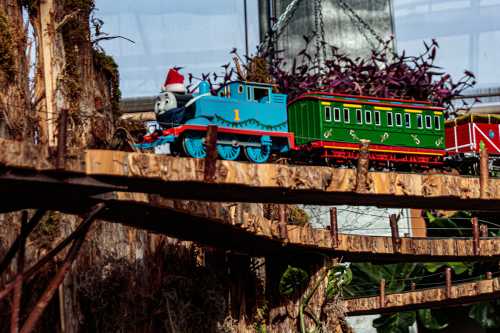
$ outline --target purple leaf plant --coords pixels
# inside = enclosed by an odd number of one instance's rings
[[[234,48],[231,53],[235,62],[223,65],[224,74],[206,73],[200,79],[189,74],[189,87],[192,87],[194,78],[208,81],[213,91],[218,87],[232,80],[243,80],[275,83],[277,91],[287,94],[290,101],[307,91],[316,91],[415,100],[425,100],[446,108],[447,117],[456,115],[457,109],[453,100],[464,99],[463,92],[477,83],[473,73],[467,70],[457,82],[434,63],[439,46],[434,38],[430,43],[424,42],[424,50],[416,56],[409,56],[404,51],[399,54],[392,50],[392,39],[388,40],[377,50],[372,50],[369,58],[352,58],[343,53],[335,46],[327,45],[327,56],[322,60],[320,54],[309,52],[309,44],[315,39],[310,36],[304,36],[305,46],[294,58],[291,64],[287,64],[280,50],[266,49],[258,51],[256,56],[242,58]]]

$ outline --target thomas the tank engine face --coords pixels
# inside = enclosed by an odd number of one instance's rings
[[[173,92],[165,92],[158,96],[157,100],[155,104],[155,115],[160,116],[166,112],[167,112],[173,109],[177,108],[177,100]]]

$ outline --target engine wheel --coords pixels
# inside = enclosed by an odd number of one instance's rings
[[[217,152],[221,159],[226,160],[232,161],[237,160],[240,155],[241,151],[241,147],[238,145],[238,141],[236,137],[229,137],[225,136],[221,138],[224,141],[229,141],[233,143],[231,144],[217,144]]]
[[[264,163],[268,161],[270,157],[271,153],[271,147],[268,145],[262,145],[258,147],[256,146],[247,146],[244,150],[246,158],[251,162],[256,163]]]
[[[202,133],[191,132],[193,133],[186,133],[182,141],[182,145],[184,153],[189,157],[198,158],[206,158],[206,147],[204,141],[205,139]]]

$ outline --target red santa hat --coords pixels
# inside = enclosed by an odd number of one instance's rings
[[[162,87],[163,90],[168,92],[179,93],[186,93],[186,88],[184,85],[184,76],[177,71],[176,69],[172,68],[168,71],[166,79]]]

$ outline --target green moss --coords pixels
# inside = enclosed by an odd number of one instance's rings
[[[121,96],[121,91],[119,85],[119,73],[118,66],[113,57],[106,54],[102,51],[94,50],[94,62],[96,70],[102,73],[108,81],[111,99],[110,102],[112,111],[115,115],[119,113],[120,102]]]
[[[289,214],[289,224],[300,225],[302,226],[308,224],[310,220],[308,214],[302,209],[296,206],[292,206],[290,209]]]
[[[0,10],[0,67],[1,71],[5,74],[5,78],[8,83],[14,81],[16,75],[14,55],[13,53],[14,45],[13,37],[8,18],[4,12]]]

